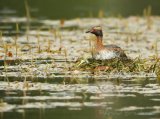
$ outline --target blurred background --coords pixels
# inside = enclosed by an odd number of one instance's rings
[[[153,15],[160,15],[160,1],[158,0],[28,0],[28,4],[30,12],[32,18],[45,19],[69,19],[76,18],[91,17],[106,16],[104,17],[111,16],[121,16],[126,17],[132,15],[143,15],[145,8],[146,10],[149,6],[151,8],[152,14]],[[26,16],[25,4],[25,0],[0,0],[0,16],[3,16],[9,14],[9,15],[18,16]]]

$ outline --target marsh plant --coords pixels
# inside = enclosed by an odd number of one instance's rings
[[[144,59],[140,59],[142,58],[138,57],[134,59],[119,60],[121,59],[102,60],[88,59],[81,59],[77,60],[77,61],[74,67],[81,70],[96,71],[100,71],[102,70],[106,72],[120,72],[137,73],[141,72],[150,73],[159,73],[160,63],[158,58]]]

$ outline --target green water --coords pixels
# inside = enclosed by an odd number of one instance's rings
[[[152,14],[155,15],[159,15],[160,13],[160,1],[158,0],[109,0],[44,0],[46,1],[40,0],[28,0],[29,7],[30,9],[31,17],[34,18],[47,19],[45,18],[54,19],[67,19],[81,17],[97,17],[100,10],[104,11],[104,16],[116,16],[120,15],[124,16],[137,15],[141,15],[143,14],[143,10],[149,6],[153,7],[152,8]],[[0,0],[0,12],[2,16],[2,12],[9,9],[11,15],[16,16],[25,16],[26,14],[25,9],[24,0],[13,0],[15,1],[7,0]],[[3,16],[4,15],[7,15],[8,12],[4,12]]]

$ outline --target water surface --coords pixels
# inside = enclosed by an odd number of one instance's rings
[[[77,118],[80,119],[82,118],[87,119],[122,119],[126,118],[135,119],[158,119],[160,115],[160,86],[156,79],[150,79],[143,79],[121,80],[117,79],[103,82],[97,82],[89,84],[62,84],[40,83],[28,83],[29,87],[25,88],[23,82],[13,82],[8,85],[8,83],[1,81],[0,84],[0,97],[3,102],[1,101],[0,108],[0,112],[1,119],[10,119],[11,117],[14,119],[30,118],[31,119],[46,119],[55,118],[64,119],[68,118],[73,119]]]
[[[126,19],[111,18],[103,19],[92,19],[92,17],[97,18],[101,17],[116,16],[120,14],[123,16],[138,15],[142,15],[145,8],[151,6],[153,15],[160,15],[160,7],[159,0],[106,0],[44,0],[28,0],[28,5],[30,9],[30,31],[26,36],[26,26],[28,25],[26,15],[24,0],[0,0],[0,30],[4,36],[0,40],[8,47],[7,51],[11,54],[7,56],[7,60],[10,61],[7,66],[4,66],[5,48],[1,43],[0,52],[0,119],[49,119],[53,118],[64,119],[144,119],[159,119],[160,115],[160,82],[155,78],[150,78],[156,74],[150,75],[152,76],[142,74],[144,78],[133,78],[133,75],[129,76],[125,74],[121,78],[117,79],[115,77],[118,75],[113,75],[114,79],[109,79],[107,74],[103,75],[103,79],[88,82],[87,76],[91,74],[86,73],[82,75],[81,80],[78,84],[69,84],[63,82],[66,77],[76,80],[78,71],[74,71],[70,73],[66,73],[66,66],[69,70],[70,62],[66,64],[66,56],[68,61],[75,61],[75,58],[90,56],[89,38],[84,35],[85,30],[96,24],[104,24],[104,44],[115,43],[123,47],[127,53],[131,57],[141,56],[146,58],[160,52],[155,47],[155,43],[157,43],[157,48],[160,42],[159,27],[160,23],[158,17],[150,17],[151,22],[146,18],[134,17],[130,17]],[[63,46],[67,52],[67,56],[63,53],[55,53]],[[29,78],[29,82],[24,80],[27,75]],[[18,47],[18,54],[16,57],[16,47]],[[54,81],[57,75],[59,81]],[[78,18],[73,20],[63,20],[66,19],[71,19],[73,18]],[[16,58],[20,62],[14,62]],[[59,74],[63,76],[63,78],[59,78]],[[50,47],[51,52],[46,50]],[[82,17],[87,19],[77,19]],[[134,77],[139,76],[137,73]],[[50,75],[51,79],[47,79]],[[15,27],[18,23],[18,28]],[[55,35],[54,29],[57,33]],[[33,80],[33,78],[37,79],[39,80]],[[148,25],[149,21],[151,26]],[[41,48],[39,51],[39,45]],[[42,51],[38,53],[41,49]]]
[[[57,0],[45,0],[45,2],[42,0],[28,0],[29,7],[30,9],[30,13],[33,18],[46,19],[68,19],[80,17],[80,18],[85,17],[96,17],[100,16],[98,14],[102,11],[104,16],[116,16],[120,15],[124,16],[143,15],[143,11],[149,6],[151,6],[153,15],[159,15],[160,13],[160,4],[159,0],[140,0],[142,1],[136,0],[87,0]],[[7,0],[0,0],[0,12],[1,16],[5,16],[9,15],[16,16],[26,16],[24,1],[25,0],[13,0],[15,1]]]

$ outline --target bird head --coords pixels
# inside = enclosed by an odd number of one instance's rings
[[[97,36],[97,37],[101,36],[99,37],[103,37],[102,27],[100,26],[96,26],[94,27],[93,27],[89,30],[85,32],[87,33],[91,33]]]

